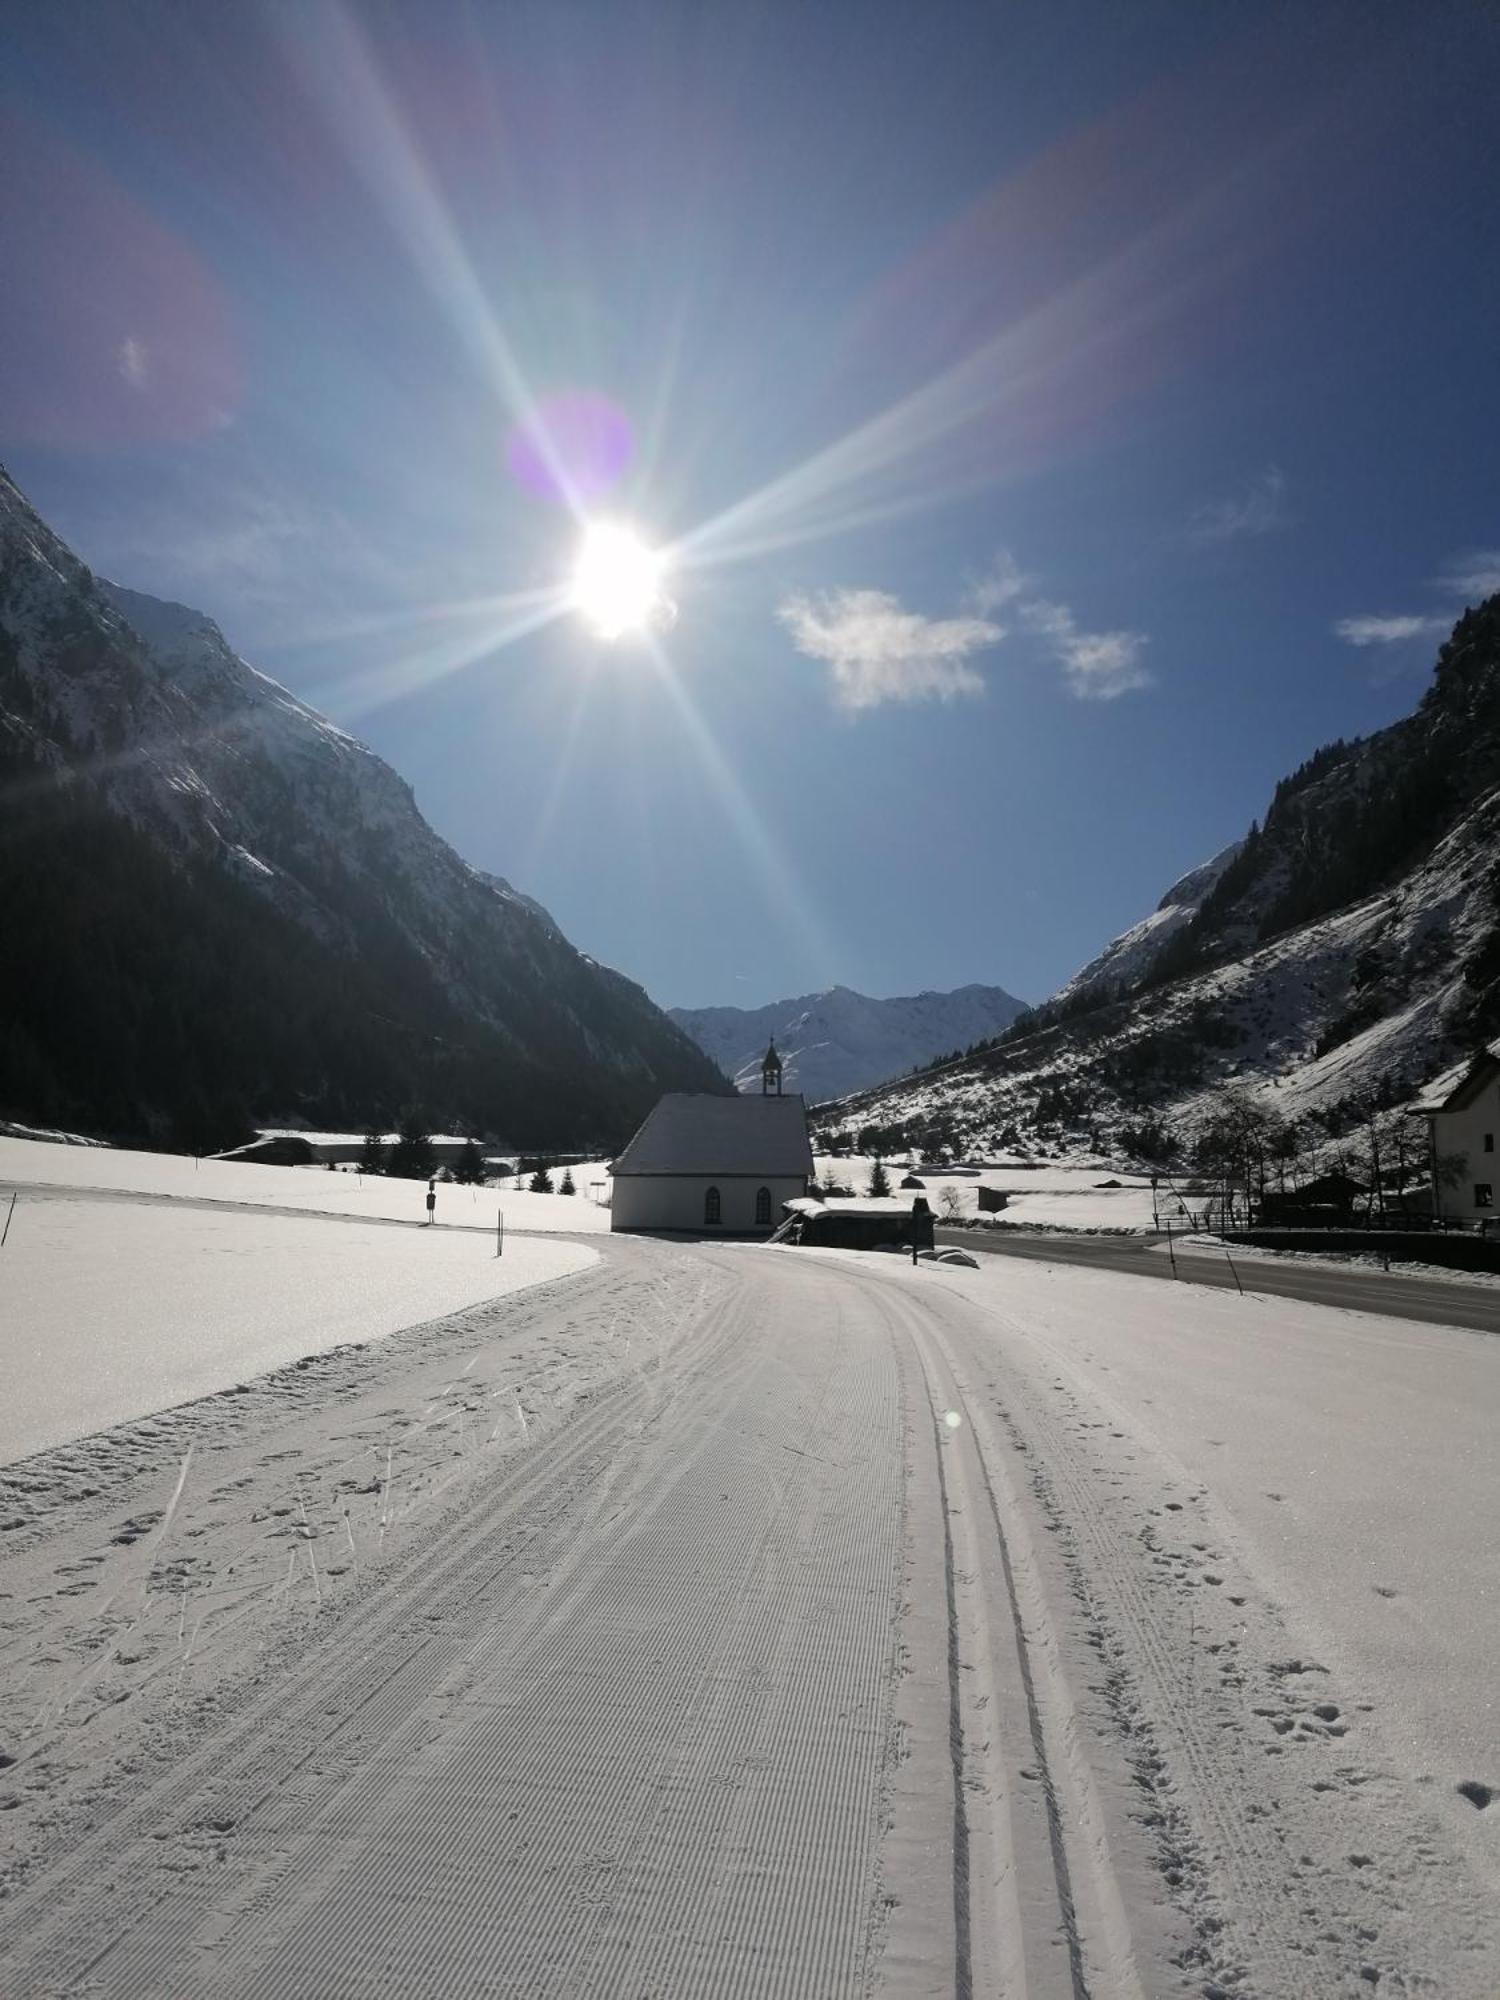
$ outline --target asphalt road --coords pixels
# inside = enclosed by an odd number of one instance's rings
[[[1500,1334],[1500,1288],[1352,1266],[1347,1270],[1197,1249],[1175,1251],[1175,1268],[1160,1239],[1081,1237],[937,1228],[936,1239],[973,1252],[1084,1266],[1156,1280],[1235,1288],[1237,1279],[1243,1290],[1434,1324],[1455,1325]]]

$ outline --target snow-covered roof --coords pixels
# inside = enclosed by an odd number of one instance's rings
[[[1500,1039],[1488,1045],[1483,1053],[1469,1062],[1446,1071],[1432,1082],[1417,1100],[1417,1109],[1430,1113],[1447,1109],[1465,1109],[1478,1090],[1500,1073]]]
[[[794,1198],[782,1205],[786,1210],[803,1214],[876,1216],[883,1215],[909,1216],[913,1211],[913,1203],[893,1197],[867,1197],[844,1200],[839,1199],[821,1200],[814,1197]]]
[[[663,1096],[611,1167],[614,1176],[649,1174],[811,1176],[813,1169],[804,1102],[800,1095],[726,1096],[701,1093],[673,1093]]]

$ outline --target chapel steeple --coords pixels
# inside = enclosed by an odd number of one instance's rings
[[[782,1093],[782,1062],[775,1048],[774,1037],[772,1037],[762,1064],[762,1083],[763,1095],[774,1094],[779,1097]]]

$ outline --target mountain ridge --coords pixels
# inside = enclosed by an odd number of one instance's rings
[[[897,1076],[941,1053],[986,1039],[1013,1020],[1024,1004],[1001,988],[972,983],[945,993],[927,989],[917,994],[877,999],[841,985],[747,1009],[726,1006],[668,1009],[668,1013],[743,1090],[757,1088],[766,1043],[774,1036],[786,1067],[786,1082],[813,1102],[840,1095],[851,1089]]]
[[[0,779],[10,824],[0,874],[9,938],[0,1057],[0,1114],[39,1124],[87,1126],[134,1138],[219,1139],[254,1117],[333,1123],[390,1119],[409,1104],[435,1120],[474,1123],[515,1143],[621,1139],[664,1088],[727,1089],[726,1081],[633,982],[579,953],[532,898],[465,862],[422,818],[409,784],[370,750],[238,656],[205,614],[95,578],[0,471]],[[99,966],[116,988],[105,1005]]]
[[[823,1117],[828,1135],[949,1148],[1042,1147],[1147,1163],[1184,1152],[1230,1091],[1282,1125],[1303,1126],[1312,1145],[1336,1143],[1359,1123],[1397,1115],[1426,1081],[1485,1045],[1500,1028],[1500,595],[1464,612],[1438,654],[1431,682],[1413,712],[1367,737],[1324,745],[1278,784],[1262,818],[1202,870],[1190,871],[1190,913],[1153,939],[1150,917],[1125,931],[1050,999],[979,1051],[896,1086],[858,1093]]]

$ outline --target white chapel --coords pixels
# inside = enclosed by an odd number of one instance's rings
[[[782,1064],[772,1041],[763,1062],[761,1094],[670,1093],[661,1099],[612,1165],[612,1230],[671,1231],[727,1236],[768,1236],[780,1221],[783,1203],[806,1195],[814,1170],[803,1097],[782,1092]]]

